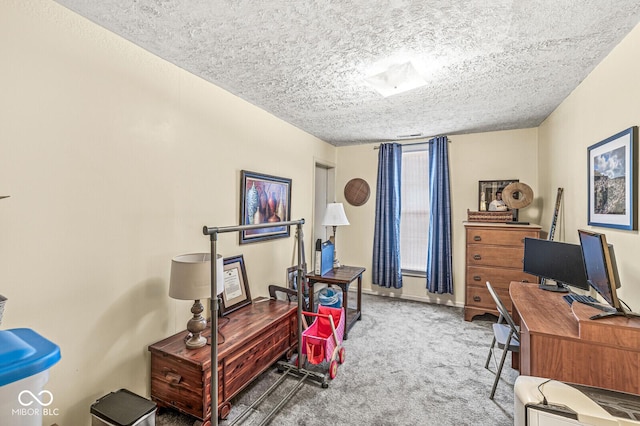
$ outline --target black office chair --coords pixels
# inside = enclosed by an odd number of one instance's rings
[[[504,363],[508,352],[520,352],[520,332],[507,309],[491,285],[488,280],[486,284],[489,291],[495,302],[499,313],[499,317],[497,323],[493,324],[493,333],[494,335],[484,368],[489,369],[489,363],[493,354],[495,359],[494,349],[496,344],[502,351],[500,363],[496,370],[494,382],[489,399],[493,399],[501,374]]]

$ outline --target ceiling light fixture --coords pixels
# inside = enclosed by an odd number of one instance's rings
[[[366,78],[365,81],[373,88],[380,93],[383,97],[387,97],[425,86],[427,83],[417,71],[411,62],[391,65],[386,71],[380,73]]]

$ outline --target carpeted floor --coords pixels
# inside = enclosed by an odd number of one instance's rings
[[[496,426],[513,424],[513,384],[518,372],[510,368],[510,361],[506,362],[494,401],[488,398],[495,375],[483,368],[492,336],[491,325],[496,320],[492,316],[478,317],[472,322],[463,321],[462,309],[377,296],[363,295],[363,319],[356,323],[343,343],[346,351],[346,362],[338,367],[338,374],[326,390],[309,380],[269,423],[276,426],[383,425],[479,425]],[[280,374],[273,368],[262,375],[236,398],[228,420],[219,422],[221,426],[227,425],[279,378]],[[297,383],[297,379],[290,377],[240,425],[258,425],[270,410]],[[194,419],[169,410],[162,410],[155,421],[158,426],[192,426]]]

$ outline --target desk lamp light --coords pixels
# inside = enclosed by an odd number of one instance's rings
[[[200,334],[206,329],[207,321],[202,315],[204,307],[200,300],[210,298],[211,290],[211,255],[207,253],[195,253],[176,256],[172,260],[169,295],[171,298],[183,300],[195,300],[191,310],[193,316],[187,323],[187,329],[190,333],[189,339],[185,342],[188,349],[196,349],[206,345],[207,339]],[[224,291],[223,260],[222,255],[217,255],[217,294],[220,295]]]
[[[337,226],[349,225],[350,224],[346,216],[342,203],[329,203],[327,206],[322,224],[324,226],[333,226],[333,236],[330,237],[330,241],[334,244],[334,255],[333,268],[339,268],[340,264],[337,257],[337,251],[335,248],[335,238]]]

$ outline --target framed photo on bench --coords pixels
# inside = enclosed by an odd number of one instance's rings
[[[232,257],[224,258],[224,290],[222,294],[222,302],[220,305],[220,315],[224,316],[251,303],[250,289],[247,277],[243,255],[237,255]]]

